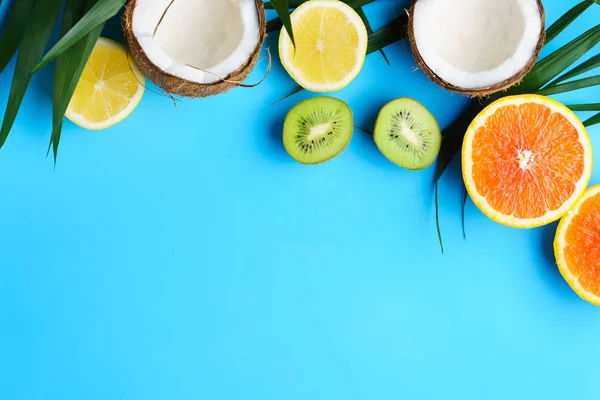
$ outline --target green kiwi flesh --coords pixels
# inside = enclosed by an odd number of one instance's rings
[[[422,104],[411,98],[399,98],[388,103],[379,111],[374,130],[374,140],[381,153],[392,162],[407,169],[414,170],[424,169],[433,164],[440,150],[442,138],[439,126],[435,118]]]
[[[304,100],[293,107],[286,116],[283,131],[283,141],[286,151],[297,161],[304,164],[317,164],[330,160],[339,154],[348,144],[351,138],[353,130],[353,118],[352,111],[346,103],[333,97],[323,96]]]

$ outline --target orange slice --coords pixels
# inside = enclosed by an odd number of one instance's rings
[[[586,301],[600,306],[600,184],[589,189],[577,203],[573,209],[564,216],[559,225],[554,242],[555,255],[560,272],[575,292]]]
[[[465,135],[462,152],[463,175],[466,187],[475,204],[491,219],[502,224],[519,228],[529,228],[547,224],[558,219],[569,210],[583,193],[591,176],[592,158],[590,139],[581,121],[565,106],[547,97],[535,95],[507,96],[496,101],[484,109],[472,122]]]

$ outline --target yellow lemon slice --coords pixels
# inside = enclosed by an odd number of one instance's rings
[[[67,118],[78,125],[87,129],[96,130],[107,128],[119,122],[129,115],[138,104],[144,92],[144,86],[145,78],[134,63],[129,61],[125,47],[117,42],[104,38],[99,38],[87,62],[66,113]]]
[[[334,0],[312,0],[304,3],[291,14],[291,18],[296,46],[295,50],[285,28],[282,29],[279,41],[279,51],[282,64],[293,79],[305,89],[316,92],[328,92],[341,89],[350,83],[359,73],[363,65],[367,50],[368,36],[366,28],[360,17],[351,7],[340,1]]]

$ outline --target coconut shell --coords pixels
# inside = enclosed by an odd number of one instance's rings
[[[526,65],[514,75],[510,78],[496,84],[484,87],[472,89],[458,87],[446,81],[437,75],[424,61],[418,49],[414,33],[414,9],[419,0],[416,0],[408,13],[409,14],[408,35],[413,54],[418,66],[425,74],[429,79],[441,87],[450,91],[474,97],[484,97],[500,91],[505,90],[521,82],[525,75],[531,71],[536,62],[544,45],[546,32],[545,29],[545,11],[541,0],[537,0],[538,7],[542,23],[538,41],[535,49]]]
[[[238,85],[236,82],[242,82],[253,69],[258,58],[266,35],[266,15],[263,0],[255,0],[259,21],[259,34],[257,44],[248,60],[230,75],[221,80],[205,84],[190,81],[173,75],[162,70],[152,63],[133,33],[132,25],[134,10],[137,4],[137,0],[129,0],[123,16],[123,30],[125,39],[132,57],[141,71],[148,79],[168,93],[180,96],[195,98],[212,96],[223,93]]]

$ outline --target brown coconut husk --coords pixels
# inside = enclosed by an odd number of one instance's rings
[[[202,84],[184,79],[165,72],[152,63],[144,51],[133,33],[132,25],[134,10],[137,4],[137,0],[129,0],[123,16],[123,31],[131,56],[141,71],[148,79],[168,93],[175,95],[194,98],[212,96],[223,93],[240,84],[253,69],[258,58],[266,35],[266,16],[263,0],[255,0],[259,21],[259,35],[257,44],[248,60],[230,75],[212,83]]]
[[[426,64],[421,55],[416,44],[416,40],[414,34],[414,8],[418,1],[416,0],[408,13],[409,20],[408,31],[409,41],[416,61],[418,66],[430,80],[445,89],[454,92],[475,97],[484,97],[509,88],[520,83],[527,73],[529,73],[536,63],[542,49],[544,45],[546,33],[545,28],[545,11],[541,0],[537,0],[538,7],[542,23],[537,45],[531,57],[528,62],[523,68],[510,78],[496,84],[480,88],[470,89],[458,87],[449,83],[440,77]]]

